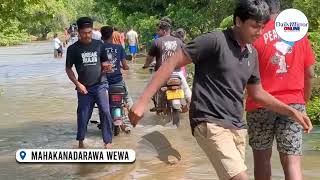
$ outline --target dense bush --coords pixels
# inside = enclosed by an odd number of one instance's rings
[[[320,122],[320,97],[315,97],[308,103],[307,108],[307,113],[313,124],[318,124],[319,126]]]

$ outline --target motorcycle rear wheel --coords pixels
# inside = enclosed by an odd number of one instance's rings
[[[175,124],[178,128],[180,125],[180,111],[175,109],[171,109],[170,114],[171,119],[173,123],[174,126]]]

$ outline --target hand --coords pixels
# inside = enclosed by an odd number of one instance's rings
[[[296,111],[295,110],[293,117],[296,121],[297,122],[303,126],[305,134],[306,133],[310,133],[313,128],[312,124],[308,116],[300,112]]]
[[[102,72],[109,73],[113,72],[112,67],[113,65],[111,63],[107,62],[102,62]]]
[[[139,101],[133,105],[129,111],[129,115],[128,116],[130,121],[134,128],[137,125],[138,121],[142,119],[143,117],[146,104],[142,102]]]
[[[77,86],[77,91],[80,92],[80,93],[85,95],[89,93],[88,92],[85,86],[80,83],[78,83]]]

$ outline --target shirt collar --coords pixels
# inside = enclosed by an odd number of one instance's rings
[[[233,43],[240,48],[241,48],[240,44],[236,39],[234,35],[233,29],[229,27],[229,28],[226,29],[225,32],[230,39],[230,41],[231,39]],[[245,47],[248,52],[248,53],[252,53],[253,49],[252,51],[252,45],[250,44],[246,44],[246,45]]]

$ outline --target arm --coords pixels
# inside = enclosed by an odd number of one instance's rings
[[[65,70],[67,74],[69,79],[75,84],[77,91],[78,91],[83,94],[87,94],[88,92],[85,86],[80,83],[77,79],[72,69],[74,62],[73,53],[71,48],[70,50],[70,46],[67,51],[66,63]]]
[[[126,59],[124,59],[121,61],[122,67],[122,69],[125,70],[129,70],[129,67],[126,61]]]
[[[309,66],[309,67],[305,69],[304,78],[304,99],[306,104],[307,104],[311,96],[312,90],[312,80],[314,76],[314,68],[313,66]]]
[[[72,69],[73,68],[66,67],[65,70],[67,74],[69,79],[73,82],[75,86],[78,86],[80,82],[78,81]]]
[[[148,102],[151,98],[156,92],[166,81],[170,76],[174,70],[175,68],[179,67],[184,66],[191,63],[192,62],[190,58],[183,53],[181,49],[179,51],[165,61],[154,75],[149,83],[137,101],[130,110],[129,117],[131,123],[135,126],[139,120],[143,117],[144,109]]]
[[[67,74],[69,79],[75,84],[76,88],[79,92],[83,94],[87,94],[88,92],[85,86],[78,81],[72,69],[73,68],[67,67],[66,66],[65,70]]]
[[[293,117],[296,121],[297,122],[302,125],[306,132],[310,132],[312,128],[312,124],[309,118],[296,110],[293,108],[285,104],[278,100],[268,93],[263,89],[260,83],[256,84],[248,84],[247,87],[247,91],[249,96],[251,96],[254,101],[275,112],[288,116]]]

